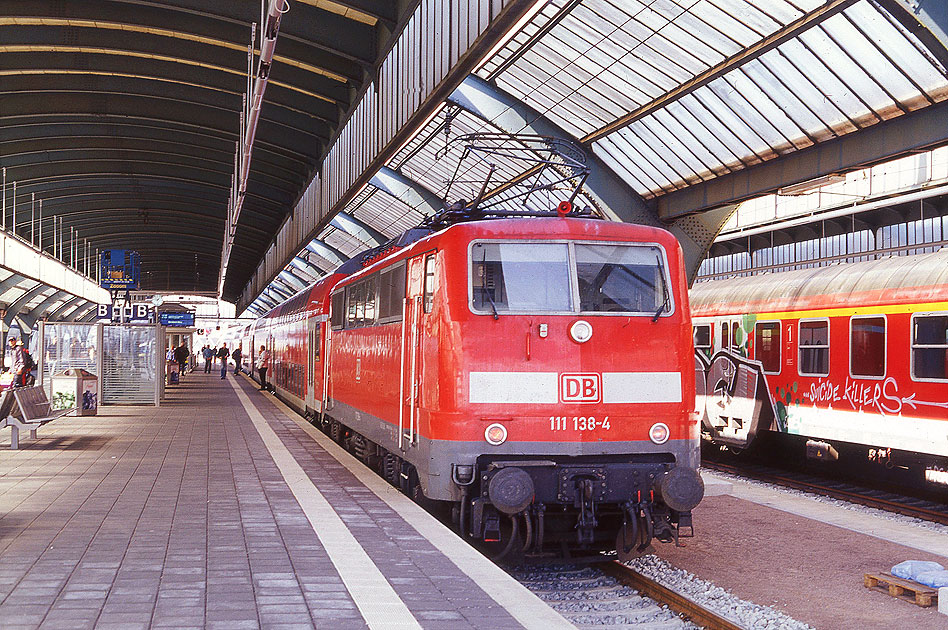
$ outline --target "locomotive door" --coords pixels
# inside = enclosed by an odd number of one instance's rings
[[[319,385],[322,372],[320,348],[321,340],[321,318],[317,317],[308,318],[307,327],[307,356],[306,403],[317,412],[321,412],[321,389]]]
[[[399,411],[399,447],[404,450],[417,444],[419,406],[422,388],[422,363],[421,348],[425,313],[430,311],[431,285],[429,278],[433,278],[435,257],[432,253],[409,259],[406,270],[407,274],[403,315],[400,397],[401,405]]]

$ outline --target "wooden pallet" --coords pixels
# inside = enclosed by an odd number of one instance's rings
[[[915,582],[896,577],[888,573],[881,573],[864,573],[864,585],[868,588],[888,593],[890,595],[915,604],[921,607],[930,607],[937,603],[938,590]]]

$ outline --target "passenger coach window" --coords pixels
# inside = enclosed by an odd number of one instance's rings
[[[948,314],[936,315],[916,316],[913,321],[912,342],[912,366],[913,378],[920,379],[927,379],[948,380]]]
[[[712,353],[711,342],[711,326],[706,324],[702,325],[696,325],[693,330],[694,334],[694,344],[696,349],[702,352],[707,356],[710,357]]]
[[[580,300],[580,310],[584,312],[627,312],[646,313],[667,312],[671,310],[669,292],[666,283],[660,248],[644,246],[575,244],[575,251]]]
[[[474,243],[472,250],[472,271],[473,307],[476,311],[485,313],[514,311],[547,312],[572,311],[568,249],[566,244],[550,243],[486,243]]]
[[[729,325],[725,322],[721,324],[721,349],[727,350],[731,345],[729,331]]]
[[[798,343],[799,359],[798,369],[801,375],[824,376],[829,375],[829,327],[827,321],[801,321],[799,325]]]
[[[764,371],[768,373],[779,373],[781,368],[780,322],[758,322],[756,326],[756,338],[755,342],[756,350],[756,357],[762,364]]]
[[[871,317],[857,318],[853,317],[851,321],[850,348],[850,373],[854,376],[874,378],[882,378],[885,374],[886,338],[886,322],[884,317]]]

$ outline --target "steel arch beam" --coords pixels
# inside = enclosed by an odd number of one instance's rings
[[[66,319],[72,322],[81,321],[84,316],[92,315],[96,312],[97,304],[90,302],[80,306]]]
[[[286,269],[285,269],[278,275],[277,280],[281,281],[283,286],[287,287],[294,294],[308,286],[306,282]]]
[[[886,10],[908,30],[914,34],[939,61],[944,67],[948,68],[948,4],[943,0],[877,0]]]
[[[31,330],[35,325],[35,324],[43,315],[48,308],[66,296],[70,295],[68,292],[60,290],[55,292],[35,307],[27,314],[21,316],[21,319],[29,323]]]
[[[732,212],[733,207],[699,219],[676,222],[662,222],[653,204],[648,203],[607,165],[592,152],[587,152],[587,162],[590,172],[583,188],[612,220],[661,227],[672,232],[682,246],[689,279],[693,279],[712,242]],[[529,133],[576,141],[576,139],[533,108],[475,75],[469,75],[449,98],[448,102],[498,127],[508,133]]]
[[[48,319],[51,321],[60,321],[64,314],[66,312],[84,299],[80,297],[75,297],[68,300],[49,315]]]
[[[262,293],[258,298],[267,308],[269,310],[275,307],[279,302],[278,302],[268,295]]]
[[[20,312],[32,299],[48,290],[53,288],[43,283],[37,283],[35,286],[28,290],[11,304],[6,310],[6,314],[3,319],[3,323],[9,326],[13,320]]]
[[[939,103],[819,144],[670,193],[657,198],[659,216],[667,222],[694,213],[739,202],[774,192],[780,188],[826,175],[864,168],[909,153],[926,150],[948,142],[948,101]]]
[[[314,253],[340,266],[350,258],[338,250],[328,245],[324,242],[318,239],[314,239],[305,247]]]
[[[330,223],[334,226],[372,246],[382,245],[389,240],[385,235],[350,214],[343,212],[339,212]]]
[[[290,298],[292,294],[291,293],[287,293],[285,289],[281,287],[278,281],[276,283],[272,282],[268,285],[267,289],[278,298],[280,303]]]
[[[443,202],[437,195],[421,184],[384,165],[371,179],[369,183],[380,190],[396,198],[410,206],[429,216],[443,209]]]
[[[289,277],[293,279],[295,285],[298,282],[298,286],[297,290],[302,290],[309,286],[313,282],[303,277],[298,273],[300,272],[295,272],[289,268],[285,268],[281,273],[285,274]]]
[[[22,281],[27,280],[27,278],[19,274],[14,272],[11,276],[7,278],[0,282],[0,294],[5,292],[17,284]]]
[[[312,277],[314,281],[319,279],[319,278],[326,273],[318,267],[307,260],[297,255],[290,263],[295,265],[304,273]]]

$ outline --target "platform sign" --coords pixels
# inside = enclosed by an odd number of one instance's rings
[[[140,261],[138,252],[127,250],[114,250],[102,250],[100,260],[100,286],[110,291],[125,291],[138,290],[140,278]]]
[[[123,322],[128,323],[154,323],[155,311],[154,307],[145,303],[125,304],[116,303],[118,304],[99,304],[97,312],[97,320],[104,320],[115,323]]]
[[[158,314],[159,318],[159,322],[162,326],[171,327],[193,327],[195,323],[195,315],[191,312],[163,312]]]

